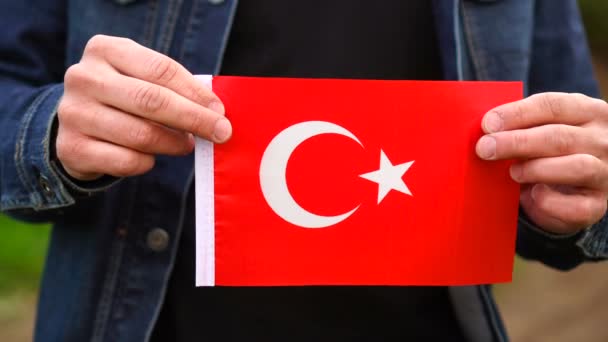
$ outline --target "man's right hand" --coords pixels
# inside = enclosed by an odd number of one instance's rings
[[[195,145],[193,135],[218,143],[226,142],[233,132],[230,123],[224,116],[224,106],[216,95],[206,87],[182,66],[168,57],[138,44],[129,39],[105,36],[95,36],[89,40],[80,62],[70,67],[65,74],[64,95],[58,106],[59,126],[56,141],[57,157],[69,175],[80,180],[92,180],[105,175],[124,177],[145,173],[153,167],[156,154],[183,155],[190,153]]]

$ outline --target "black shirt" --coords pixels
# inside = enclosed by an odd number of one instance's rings
[[[445,287],[347,287],[337,286],[234,288],[226,287],[194,288],[194,196],[192,188],[189,195],[186,221],[163,309],[154,334],[156,340],[183,341],[464,341]],[[240,2],[226,51],[221,73],[233,75],[301,77],[396,79],[441,79],[442,75],[430,0],[389,0],[378,2],[351,0],[312,0],[306,1],[256,0]]]
[[[290,0],[257,0],[252,1],[240,1],[225,54],[221,73],[230,75],[331,78],[394,79],[433,80],[441,79],[442,75],[430,0],[394,0],[372,1],[350,0],[310,0],[306,1]]]

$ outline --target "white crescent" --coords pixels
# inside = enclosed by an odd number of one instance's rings
[[[260,183],[262,192],[268,204],[275,213],[285,220],[295,225],[306,228],[322,228],[334,225],[346,219],[357,210],[359,206],[346,213],[335,216],[321,216],[312,213],[299,206],[290,193],[286,181],[286,171],[288,162],[294,150],[303,142],[312,137],[323,134],[338,134],[349,138],[362,145],[360,141],[348,130],[338,125],[329,122],[319,121],[309,121],[290,126],[274,137],[267,147],[262,158],[260,168]]]

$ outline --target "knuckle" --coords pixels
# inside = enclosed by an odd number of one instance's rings
[[[104,53],[111,39],[111,37],[102,34],[98,34],[90,38],[85,47],[84,51],[84,55],[88,55],[103,56]]]
[[[163,55],[158,54],[154,54],[154,56],[150,57],[149,61],[147,64],[147,73],[152,81],[156,83],[165,84],[171,82],[176,76],[179,70],[177,63],[167,57]]]
[[[101,57],[105,56],[106,51],[110,48],[114,47],[121,48],[127,48],[136,42],[128,38],[119,37],[100,34],[96,34],[88,40],[84,50],[84,56],[89,55]]]
[[[520,125],[525,117],[524,110],[525,104],[522,103],[522,101],[517,101],[496,107],[490,110],[487,114],[493,114],[499,118],[508,128],[513,127]]]
[[[140,86],[136,88],[132,95],[133,101],[136,107],[142,111],[148,113],[156,113],[167,109],[169,102],[167,96],[163,94],[160,87],[152,85],[145,84]]]
[[[513,151],[519,151],[524,150],[524,151],[529,149],[529,138],[527,134],[526,134],[522,131],[514,131],[512,137],[512,145],[511,147]]]
[[[596,137],[596,143],[598,147],[601,154],[601,156],[605,156],[608,152],[608,136],[604,134],[601,134]]]
[[[68,160],[69,154],[67,150],[68,148],[68,144],[66,141],[65,137],[60,130],[58,133],[55,144],[57,158],[63,163],[64,163]]]
[[[594,98],[590,98],[589,102],[590,104],[591,110],[593,113],[597,113],[599,117],[604,119],[608,119],[608,103],[605,101],[601,99]]]
[[[143,172],[142,167],[146,161],[143,161],[144,157],[133,151],[129,151],[132,153],[127,153],[124,155],[117,161],[115,173],[116,176],[125,177],[139,174]]]
[[[186,155],[192,152],[192,147],[188,141],[188,138],[185,139],[181,141],[183,142],[178,146],[180,146],[179,150],[176,152],[180,155]]]
[[[596,202],[595,198],[588,197],[578,201],[577,209],[576,211],[578,214],[575,220],[576,224],[583,226],[592,224],[594,220],[598,206]]]
[[[524,105],[520,103],[519,103],[513,107],[513,117],[514,121],[518,123],[525,122],[525,112]],[[500,118],[501,117],[503,116],[499,114]]]
[[[575,101],[579,103],[583,103],[588,102],[591,98],[581,93],[570,93],[569,96]]]
[[[75,116],[77,112],[76,105],[68,96],[64,96],[59,103],[57,109],[57,117],[61,125],[72,121]]]
[[[573,132],[565,125],[556,125],[553,130],[553,131],[546,135],[546,142],[550,146],[554,146],[558,154],[563,155],[571,153],[574,149],[575,145],[575,137]]]
[[[204,116],[199,114],[194,113],[190,115],[189,123],[187,126],[187,130],[192,133],[199,136],[208,137],[211,135],[211,125],[208,119]]]
[[[605,110],[606,112],[606,105],[605,101],[593,98],[581,93],[569,93],[569,99],[572,100],[573,106],[576,113],[572,113],[577,115],[581,119],[579,120],[585,121],[585,118],[592,118],[598,115],[602,115]]]
[[[531,163],[529,162],[527,163],[522,163],[520,164],[519,173],[517,176],[518,181],[525,182],[535,179],[535,178],[537,174],[537,168],[534,162]]]
[[[580,107],[580,106],[586,104],[589,98],[585,95],[580,93],[566,93],[564,94],[560,93],[556,93],[559,98],[563,101],[567,101],[569,103],[574,104]]]
[[[76,63],[69,67],[66,71],[64,78],[64,85],[68,90],[73,88],[77,89],[81,87],[86,82],[89,77],[88,73],[84,69],[81,63]]]
[[[110,37],[113,45],[116,46],[121,49],[130,49],[140,45],[137,42],[132,39],[124,37]]]
[[[187,86],[186,91],[186,97],[197,103],[203,105],[207,105],[210,101],[211,103],[211,96],[209,96],[204,87]]]
[[[64,87],[67,94],[74,93],[83,94],[82,91],[90,90],[94,90],[97,92],[104,92],[106,87],[104,77],[100,77],[100,74],[90,69],[83,63],[78,63],[69,67],[64,76]]]
[[[563,112],[564,107],[563,100],[563,94],[555,93],[547,93],[538,96],[544,106],[548,111],[552,118],[554,122],[559,122]]]
[[[603,182],[602,179],[603,177],[598,167],[601,162],[595,157],[591,155],[586,154],[578,155],[578,160],[576,163],[577,166],[575,170],[580,177],[588,183],[593,184],[600,184]]]
[[[546,191],[537,191],[535,192],[534,201],[535,205],[543,212],[547,213],[551,213],[555,211],[555,207],[554,203],[551,199],[549,193]]]
[[[86,141],[83,139],[74,138],[70,138],[70,135],[65,134],[60,127],[55,144],[57,158],[64,164],[70,164],[74,160],[80,160],[84,157],[83,152]]]
[[[145,124],[140,127],[130,130],[131,139],[133,142],[134,147],[139,149],[146,148],[157,145],[159,141],[158,135],[155,129],[149,124]]]

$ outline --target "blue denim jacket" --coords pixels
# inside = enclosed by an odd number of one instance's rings
[[[36,341],[142,341],[149,337],[159,312],[173,263],[184,217],[185,194],[192,181],[193,157],[159,157],[154,170],[142,176],[125,179],[118,183],[78,184],[63,176],[49,156],[49,140],[58,102],[63,92],[62,78],[67,67],[77,62],[88,39],[98,33],[128,37],[174,58],[194,73],[218,73],[236,5],[236,0],[40,0],[18,1],[0,0],[0,158],[0,209],[22,220],[53,222],[54,226],[41,290],[36,327]],[[528,94],[546,91],[578,92],[599,96],[575,0],[435,0],[435,13],[446,80],[524,80]],[[517,250],[524,257],[541,261],[558,269],[569,269],[585,261],[598,260],[608,256],[608,228],[604,220],[581,233],[571,236],[555,236],[543,232],[520,216]],[[471,341],[507,341],[488,286],[450,288],[451,298],[463,329]],[[158,243],[158,232],[167,232],[168,244]]]

